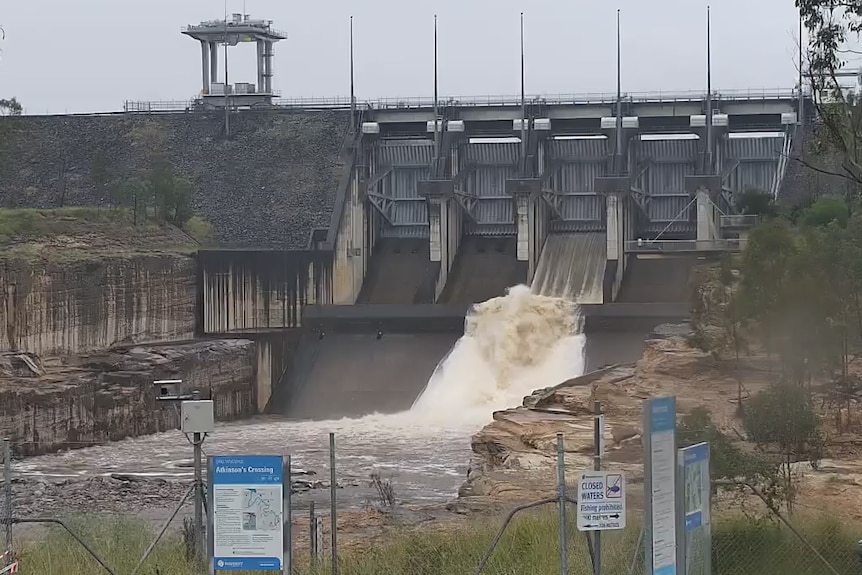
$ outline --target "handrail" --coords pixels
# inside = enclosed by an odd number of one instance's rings
[[[745,238],[730,239],[687,240],[641,240],[625,241],[624,246],[625,252],[638,253],[663,253],[709,251],[726,251],[733,252],[742,251],[748,242]]]
[[[537,94],[525,96],[529,104],[559,105],[600,105],[616,103],[617,94],[606,92],[575,94]],[[713,91],[713,100],[726,102],[750,100],[786,100],[798,98],[799,90],[795,89],[765,89],[721,90]],[[663,90],[661,91],[633,92],[623,94],[623,100],[633,103],[698,102],[706,98],[706,93],[699,90]],[[357,109],[362,110],[387,110],[433,108],[434,99],[429,97],[406,96],[371,99],[357,99]],[[448,96],[437,99],[440,106],[474,107],[489,106],[520,106],[521,96],[505,95],[475,95],[471,96]],[[350,107],[350,97],[277,97],[272,100],[272,106],[287,108],[304,108],[341,109]],[[182,110],[195,104],[200,98],[190,100],[144,101],[126,101],[124,109],[128,111],[163,111]]]

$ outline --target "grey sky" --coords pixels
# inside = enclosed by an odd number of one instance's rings
[[[357,96],[363,98],[431,95],[433,88],[433,13],[438,13],[440,40],[440,93],[447,96],[519,93],[518,18],[523,9],[526,21],[526,84],[528,93],[614,92],[615,88],[615,9],[623,9],[623,91],[692,90],[705,87],[705,0],[520,0],[439,0],[427,3],[410,0],[388,0],[289,2],[282,0],[246,0],[246,10],[254,18],[268,18],[290,38],[275,45],[274,86],[285,97],[346,96],[349,92],[348,17],[354,15]],[[112,0],[32,0],[2,3],[0,22],[7,32],[0,67],[0,97],[17,96],[29,114],[121,110],[123,100],[180,100],[192,98],[201,88],[200,45],[179,33],[183,25],[223,17],[224,3],[217,0],[151,0],[141,3]],[[791,88],[795,84],[797,16],[792,0],[712,0],[713,84],[716,89]],[[255,82],[255,47],[251,44],[231,49],[230,80]],[[243,12],[243,0],[228,0],[228,12]]]

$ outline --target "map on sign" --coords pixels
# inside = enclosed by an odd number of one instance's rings
[[[276,531],[282,528],[281,508],[282,504],[282,487],[260,487],[246,489],[244,493],[243,526],[243,530],[250,531]]]
[[[625,480],[623,473],[609,471],[588,471],[579,474],[578,493],[578,509],[577,526],[580,531],[596,531],[625,529],[626,523]]]

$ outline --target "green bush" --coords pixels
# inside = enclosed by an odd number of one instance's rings
[[[183,226],[183,230],[198,242],[204,245],[211,243],[214,239],[214,229],[211,223],[204,219],[198,216],[192,216],[187,220]]]

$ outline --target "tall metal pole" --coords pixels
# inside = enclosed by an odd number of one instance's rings
[[[566,524],[566,485],[565,462],[565,450],[563,433],[556,433],[557,445],[557,471],[558,493],[559,533],[561,575],[567,575],[567,547]]]
[[[713,160],[713,145],[712,126],[713,122],[712,103],[711,74],[711,38],[710,15],[710,6],[707,6],[707,28],[706,32],[707,46],[707,118],[706,126],[707,140],[707,148],[706,169],[708,174],[714,173]]]
[[[355,124],[356,120],[356,105],[355,96],[354,73],[354,47],[353,24],[353,16],[350,16],[350,106],[351,112],[350,127],[352,135],[356,133],[356,128]]]
[[[526,153],[527,147],[526,126],[527,122],[526,113],[525,86],[525,60],[524,37],[524,13],[520,12],[520,74],[521,96],[521,138],[521,164],[522,174],[526,176]]]
[[[197,557],[203,561],[204,555],[205,545],[203,523],[203,495],[202,472],[202,434],[196,431],[193,435],[193,451],[194,481],[195,485],[194,504],[195,542]],[[193,400],[200,400],[200,392],[196,390],[193,393]]]
[[[798,110],[798,123],[801,127],[804,123],[804,98],[803,83],[804,79],[803,68],[803,48],[804,22],[802,13],[800,9],[799,22],[798,60],[799,69],[798,73],[799,77]],[[804,146],[800,146],[800,153],[804,153]]]
[[[330,431],[329,438],[330,479],[330,504],[331,526],[331,551],[332,575],[338,575],[337,531],[337,499],[336,492],[337,488],[335,462],[335,434]]]
[[[621,35],[620,12],[618,8],[617,13],[617,103],[616,126],[616,135],[614,167],[616,175],[621,175],[623,171],[622,166],[623,141],[622,124],[622,104],[621,81]]]
[[[601,453],[602,437],[601,402],[597,401],[594,404],[594,471],[601,471],[602,463],[602,455]],[[601,531],[593,531],[594,543],[594,561],[593,565],[594,575],[601,575],[602,560],[601,557]]]
[[[435,13],[434,18],[434,96],[433,108],[434,118],[434,141],[435,177],[437,174],[437,161],[439,157],[440,149],[440,122],[438,104],[439,93],[438,92],[439,85],[438,74],[438,39],[437,16]]]
[[[225,114],[224,118],[225,136],[229,137],[230,133],[229,114],[229,95],[230,86],[228,76],[228,11],[227,0],[225,0],[224,17],[225,33],[224,42],[225,40],[224,50],[225,80],[224,78],[225,100]]]

